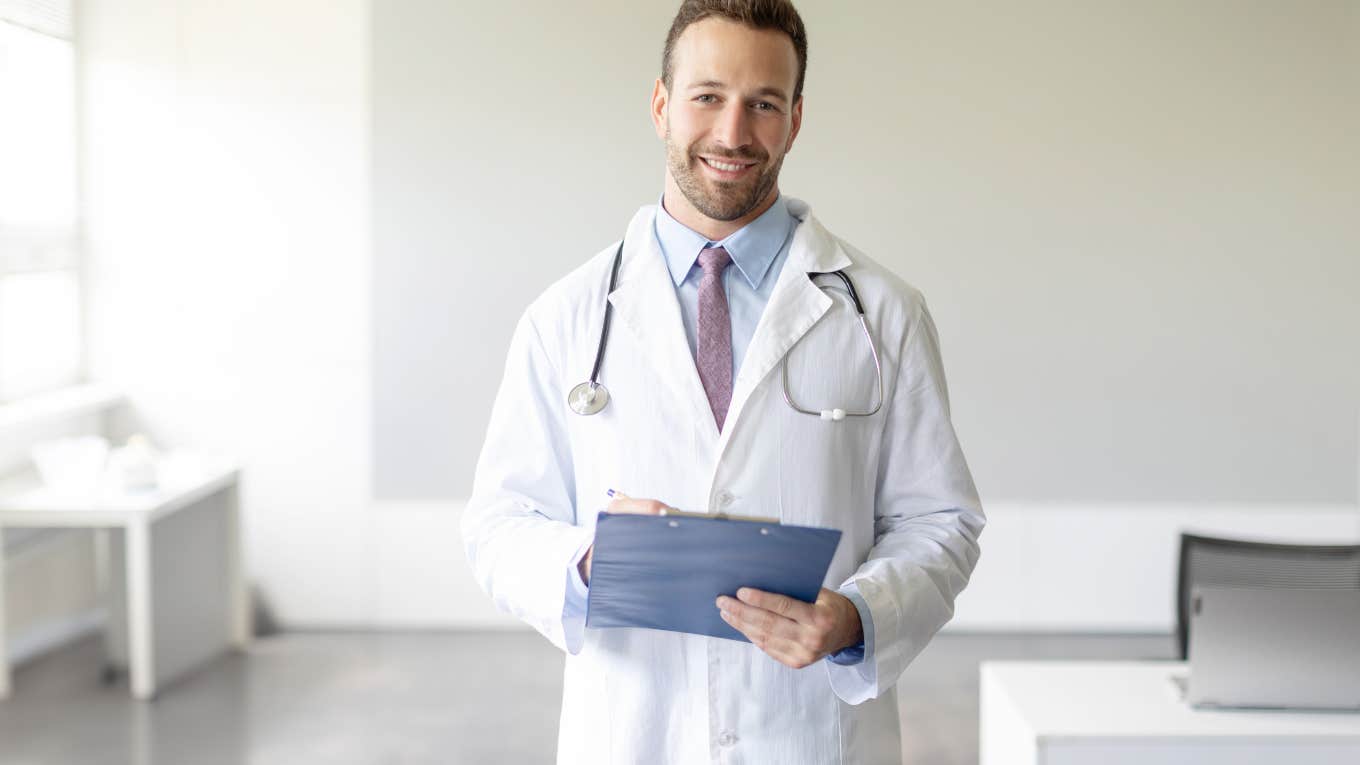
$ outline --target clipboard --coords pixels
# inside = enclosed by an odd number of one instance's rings
[[[733,596],[743,586],[786,595],[807,602],[815,602],[842,534],[841,530],[780,524],[763,519],[747,519],[671,512],[663,516],[598,513],[587,601],[586,628],[638,627],[689,633],[749,642],[747,638],[721,619],[715,600],[720,595]]]

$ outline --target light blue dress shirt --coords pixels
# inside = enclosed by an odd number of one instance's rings
[[[723,283],[729,307],[733,361],[732,380],[736,378],[758,322],[788,255],[797,221],[788,211],[786,201],[781,195],[770,208],[756,219],[721,241],[714,242],[676,221],[658,201],[654,233],[674,282],[687,338],[693,356],[697,359],[698,288],[703,272],[697,260],[702,250],[709,247],[724,247],[733,262],[723,273]]]
[[[731,258],[733,264],[724,270],[723,281],[731,321],[733,361],[732,380],[736,379],[746,352],[790,249],[797,220],[789,211],[784,197],[780,195],[771,207],[750,223],[720,241],[714,242],[677,221],[665,209],[662,201],[658,201],[653,231],[673,280],[691,353],[697,358],[698,289],[703,273],[697,257],[707,247],[724,247]],[[853,602],[859,613],[865,638],[864,645],[851,647],[828,657],[832,662],[848,665],[857,664],[872,656],[872,618],[866,603],[853,584],[839,591]],[[565,612],[583,618],[587,588],[573,565]],[[588,544],[574,559],[578,563],[588,548]]]

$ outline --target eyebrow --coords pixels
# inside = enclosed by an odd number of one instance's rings
[[[774,97],[787,102],[788,98],[784,91],[777,87],[767,85],[756,89],[754,96]],[[689,90],[713,88],[721,89],[726,87],[725,83],[715,80],[706,80],[700,82],[694,83],[689,86]]]

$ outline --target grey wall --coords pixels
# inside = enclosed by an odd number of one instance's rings
[[[449,3],[444,0],[386,0],[373,4],[374,194],[374,494],[383,499],[466,497],[504,361],[505,349],[518,314],[542,289],[618,237],[637,206],[659,197],[664,170],[646,109],[672,9],[667,4],[624,1]]]
[[[924,290],[940,327],[957,425],[985,499],[1050,501],[1355,502],[1360,424],[1360,24],[1360,4],[1338,0],[1289,2],[1101,2],[951,3],[802,1],[812,47],[803,135],[785,165],[782,189],[809,202],[828,225]],[[374,486],[378,498],[465,497],[514,319],[539,290],[618,236],[633,209],[659,195],[664,166],[645,111],[673,4],[594,1],[469,4],[406,0],[373,4]]]

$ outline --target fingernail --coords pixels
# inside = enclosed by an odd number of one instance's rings
[[[746,588],[742,588],[737,591],[737,597],[744,600],[750,595],[750,590]]]

